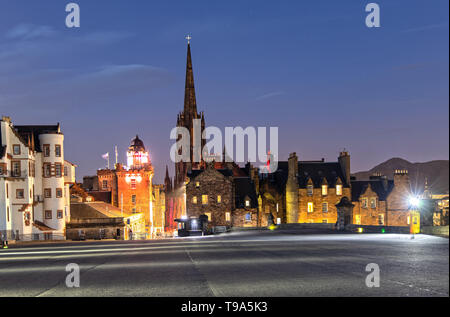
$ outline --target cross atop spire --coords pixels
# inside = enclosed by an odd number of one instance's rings
[[[185,38],[188,42],[188,44],[190,44],[190,40],[192,39],[191,35],[188,34]]]
[[[185,96],[184,105],[184,112],[185,118],[191,122],[193,119],[198,117],[197,111],[196,98],[195,93],[194,78],[191,55],[190,42],[191,38],[189,34],[186,38],[188,41],[187,55],[186,76]]]

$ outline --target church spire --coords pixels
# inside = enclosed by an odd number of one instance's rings
[[[194,79],[192,63],[190,44],[191,37],[187,35],[186,39],[188,40],[187,56],[186,75],[185,97],[184,102],[184,112],[185,116],[191,120],[197,117],[197,109],[195,92]]]

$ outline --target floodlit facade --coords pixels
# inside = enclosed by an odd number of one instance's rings
[[[2,117],[0,124],[0,231],[8,236],[8,240],[59,240],[65,239],[66,220],[70,219],[69,187],[71,182],[75,182],[75,165],[64,160],[64,137],[59,125],[37,126],[14,126],[9,117]],[[64,175],[66,170],[68,175]]]

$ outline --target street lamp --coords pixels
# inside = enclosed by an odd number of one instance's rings
[[[410,198],[409,196],[410,213],[409,218],[410,216],[410,234],[411,232],[414,236],[415,233],[420,233],[420,214],[419,209],[421,202],[419,198],[415,196],[411,196]]]

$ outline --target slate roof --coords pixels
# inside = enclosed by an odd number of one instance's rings
[[[199,175],[205,171],[205,169],[195,169],[188,173],[187,176],[188,177],[192,179],[196,178]],[[214,169],[219,172],[226,177],[233,176],[233,174],[232,170],[226,169]]]
[[[364,193],[369,185],[369,183],[373,191],[377,193],[379,200],[385,201],[387,197],[392,190],[394,186],[394,180],[386,180],[385,182],[381,179],[373,179],[369,180],[353,181],[351,182],[352,188],[351,192],[352,194],[352,201],[359,201],[360,196]]]
[[[338,162],[308,161],[298,161],[298,180],[299,188],[305,188],[310,178],[315,188],[319,188],[325,178],[328,186],[333,187],[336,185],[338,179],[340,178],[343,186],[347,188],[350,187],[346,180],[340,165]],[[280,192],[283,192],[287,181],[288,173],[288,161],[280,161],[278,164],[278,168],[276,172],[267,175],[267,181],[272,185],[276,186]]]
[[[234,179],[235,189],[235,204],[236,208],[245,208],[245,199],[247,196],[250,200],[250,208],[257,208],[258,206],[257,196],[254,182],[248,177],[240,177]]]
[[[57,125],[41,125],[19,126],[14,126],[13,128],[22,138],[25,143],[25,145],[29,135],[34,139],[34,150],[41,153],[41,148],[39,140],[39,135],[44,134],[51,134],[60,133],[60,128],[59,124]]]

